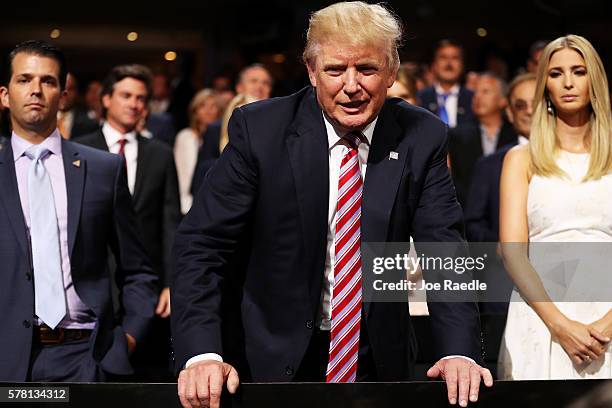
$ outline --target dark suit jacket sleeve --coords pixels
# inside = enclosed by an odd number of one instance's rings
[[[169,287],[172,273],[172,251],[176,230],[181,216],[180,203],[177,174],[174,159],[170,151],[169,151],[165,173],[164,194],[163,221],[163,231],[162,235],[163,243],[163,249],[164,271],[162,278],[162,282],[163,287]]]
[[[413,220],[413,231],[415,243],[418,251],[418,242],[463,242],[463,225],[461,208],[457,201],[451,178],[446,163],[446,154],[447,140],[445,126],[440,122],[436,121],[428,128],[429,140],[436,144],[428,163],[421,194]],[[460,355],[469,357],[478,362],[482,362],[480,339],[480,325],[478,308],[476,303],[470,302],[458,303],[428,302],[428,307],[430,312],[431,324],[437,358],[449,355]]]
[[[176,372],[180,371],[188,359],[199,354],[212,352],[223,355],[221,333],[221,284],[227,272],[226,266],[245,230],[256,194],[257,182],[257,171],[248,146],[248,131],[241,112],[238,108],[230,121],[229,130],[232,135],[232,140],[196,195],[192,208],[179,226],[174,246],[175,274],[171,288],[173,309],[171,317],[176,361]]]
[[[114,227],[109,244],[116,260],[117,266],[115,279],[121,294],[121,298],[124,314],[122,324],[124,331],[131,335],[139,342],[144,339],[147,330],[153,318],[157,301],[157,278],[138,236],[136,220],[127,183],[127,176],[123,160],[117,156],[116,161],[115,195],[114,199],[113,214]]]
[[[497,241],[497,237],[489,220],[491,216],[488,211],[489,194],[491,194],[490,185],[487,181],[490,175],[486,165],[486,158],[481,158],[475,165],[473,172],[473,178],[470,186],[465,208],[465,215],[466,231],[468,240],[476,242],[493,242]]]

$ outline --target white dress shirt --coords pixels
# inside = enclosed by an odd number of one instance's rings
[[[134,193],[137,165],[138,149],[138,144],[135,131],[130,132],[123,134],[114,128],[107,122],[105,122],[102,128],[102,132],[105,138],[110,153],[119,154],[120,145],[119,141],[125,138],[127,141],[124,148],[124,153],[127,169],[127,178],[129,190],[132,196]]]
[[[445,105],[449,123],[447,127],[452,128],[456,127],[457,123],[458,102],[460,87],[458,84],[453,86],[447,92],[438,84],[434,84],[435,91],[437,96],[444,94],[449,94],[446,100]],[[439,101],[436,102],[439,103]]]

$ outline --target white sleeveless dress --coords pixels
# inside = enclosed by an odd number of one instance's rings
[[[538,242],[556,243],[569,242],[612,242],[612,173],[596,181],[580,182],[588,170],[589,154],[578,154],[560,151],[556,164],[568,174],[569,178],[533,176],[529,184],[527,210],[530,247],[530,260],[536,270],[540,272],[539,265],[564,256],[564,251],[554,252],[555,244],[537,245]],[[509,308],[507,322],[499,357],[498,378],[510,380],[612,378],[612,349],[610,345],[602,358],[576,367],[559,343],[551,338],[550,332],[538,316],[515,290]],[[610,302],[606,296],[596,298],[597,302],[554,302],[568,318],[588,324],[604,316],[612,307],[612,286],[610,286]],[[592,274],[592,268],[583,267],[582,274]],[[612,267],[605,275],[612,278]],[[599,245],[611,249],[611,245]],[[587,283],[590,278],[582,280]]]

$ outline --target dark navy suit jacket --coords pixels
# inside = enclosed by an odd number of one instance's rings
[[[237,108],[230,121],[231,142],[209,172],[191,210],[180,225],[175,242],[176,272],[172,288],[173,304],[172,322],[177,372],[194,355],[211,352],[224,356],[223,320],[227,316],[222,312],[223,286],[233,272],[240,282],[242,340],[248,368],[253,381],[291,381],[302,360],[311,338],[323,288],[328,224],[329,179],[328,141],[322,114],[313,89],[309,87],[291,96],[263,101]],[[396,99],[389,99],[380,112],[370,148],[362,204],[362,242],[408,242],[411,234],[416,242],[463,241],[462,215],[446,164],[446,126],[429,112]],[[406,302],[388,303],[364,303],[362,326],[367,331],[378,378],[382,380],[409,379],[415,357],[414,334]],[[460,354],[481,361],[478,308],[474,303],[430,303],[434,347],[438,355]],[[397,152],[397,160],[389,160],[391,151]]]
[[[461,86],[459,90],[457,112],[457,126],[476,121],[476,119],[472,111],[472,104],[473,92]],[[420,105],[437,115],[439,107],[437,95],[434,87],[428,87],[419,92],[418,97]]]
[[[192,180],[191,191],[192,195],[195,196],[201,186],[208,171],[214,164],[220,155],[219,147],[220,143],[221,121],[219,120],[210,124],[203,136],[203,143],[198,152],[197,162]]]
[[[466,234],[469,241],[480,242],[499,242],[500,181],[502,168],[506,153],[516,144],[512,143],[503,147],[498,151],[488,156],[480,158],[474,166],[473,174],[465,208],[465,214]]]
[[[153,317],[156,304],[156,278],[137,235],[135,219],[128,190],[124,163],[119,156],[63,140],[62,149],[66,181],[68,210],[68,234],[72,279],[79,297],[95,313],[97,324],[89,343],[92,357],[105,371],[116,374],[130,374],[132,369],[129,363],[125,331],[141,342]],[[2,263],[0,278],[0,325],[2,332],[0,339],[0,381],[25,382],[32,349],[34,306],[34,290],[28,233],[20,201],[11,145],[8,141],[0,152],[0,259]],[[121,321],[116,321],[111,298],[111,286],[107,263],[108,246],[114,252],[119,263],[116,279],[122,294],[123,315]]]

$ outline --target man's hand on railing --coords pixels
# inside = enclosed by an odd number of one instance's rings
[[[454,405],[458,402],[461,407],[466,407],[468,404],[468,394],[470,402],[476,402],[478,398],[480,383],[482,379],[487,387],[493,386],[493,379],[489,370],[473,362],[461,357],[454,357],[440,360],[428,370],[427,375],[431,378],[436,378],[440,377],[446,381],[449,403]]]
[[[206,360],[191,364],[186,368],[181,371],[178,380],[178,393],[181,404],[185,408],[198,408],[202,407],[219,408],[221,395],[224,383],[231,394],[235,393],[239,383],[239,378],[238,373],[234,367],[228,364],[213,360]]]

